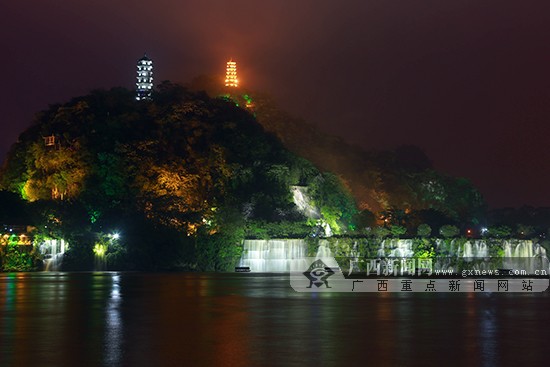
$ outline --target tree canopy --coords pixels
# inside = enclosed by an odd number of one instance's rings
[[[217,233],[231,233],[251,222],[306,222],[293,203],[290,186],[314,184],[317,202],[336,225],[341,220],[349,221],[354,211],[353,200],[338,178],[322,173],[309,162],[288,151],[276,136],[264,130],[252,114],[224,98],[210,98],[204,93],[192,92],[181,86],[167,82],[161,84],[151,100],[135,101],[134,92],[119,88],[95,91],[86,96],[75,98],[64,105],[55,105],[38,115],[33,125],[23,133],[10,152],[0,178],[0,188],[16,193],[32,203],[49,203],[50,211],[45,220],[55,219],[67,231],[67,226],[63,225],[83,216],[86,220],[73,228],[75,232],[88,226],[91,233],[100,233],[123,226],[140,246],[138,258],[152,256],[148,248],[165,246],[169,254],[173,236],[182,239],[198,235],[211,236]],[[151,239],[151,234],[164,230],[165,240]],[[70,211],[53,209],[59,207],[71,207]],[[204,243],[196,240],[192,246]]]

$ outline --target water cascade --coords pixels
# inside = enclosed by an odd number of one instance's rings
[[[412,257],[414,253],[412,248],[413,246],[413,241],[410,239],[387,239],[382,241],[379,248],[377,253],[379,257],[388,257],[397,258]]]
[[[320,239],[322,240],[319,240],[319,244],[318,249],[316,253],[316,258],[323,259],[325,259],[333,256],[332,252],[329,245],[328,241],[324,239]]]
[[[108,245],[103,243],[96,243],[94,246],[93,250],[94,254],[94,270],[97,271],[104,271],[106,268],[107,263],[106,262],[106,252],[107,254]]]
[[[339,268],[338,262],[334,259],[334,255],[330,248],[329,242],[325,239],[320,239],[318,249],[314,258],[322,260],[324,264],[328,267],[335,269],[335,268]],[[350,257],[353,254],[349,254]]]
[[[291,268],[300,268],[307,269],[307,261],[304,259],[307,254],[307,247],[304,240],[300,239],[272,239],[270,240],[244,240],[243,247],[243,254],[239,266],[244,267],[249,267],[251,272],[263,272],[267,273],[276,272],[288,272]]]
[[[505,240],[503,243],[504,256],[505,260],[503,266],[505,269],[516,269],[520,268],[527,271],[528,273],[532,273],[536,269],[540,269],[545,267],[546,249],[539,244],[529,240]]]
[[[488,248],[486,242],[477,240],[472,242],[468,240],[463,246],[462,257],[467,259],[476,258],[484,258],[488,256]]]
[[[332,230],[330,226],[321,216],[319,208],[315,206],[308,194],[308,186],[290,186],[293,197],[293,201],[297,208],[299,212],[303,214],[308,219],[316,220],[318,225],[323,228],[323,235],[326,237],[330,237],[333,235]]]
[[[319,219],[320,215],[319,211],[313,204],[307,193],[309,187],[305,186],[291,186],[291,190],[293,195],[293,201],[296,206],[300,212],[310,219]]]
[[[456,266],[457,260],[463,259],[473,268],[517,269],[524,268],[528,271],[545,267],[546,250],[539,244],[529,240],[505,240],[493,242],[480,239],[470,240],[463,242],[456,240],[449,241],[439,240],[432,241],[435,251],[433,269],[451,269]],[[239,266],[250,268],[251,272],[286,272],[292,269],[307,269],[307,245],[303,239],[272,239],[270,240],[245,240],[243,244],[244,250]],[[348,241],[318,239],[315,257],[322,260],[329,267],[338,267],[337,263],[331,259],[346,257],[357,260],[362,258],[366,259],[366,255],[357,250],[359,241],[373,241],[365,239],[356,239],[353,245]],[[415,256],[415,239],[385,239],[379,244],[374,256],[368,259],[373,260],[384,258],[400,259],[411,258]],[[499,264],[498,258],[502,259]]]
[[[44,259],[43,262],[45,271],[57,271],[60,269],[65,251],[68,246],[64,240],[48,239],[39,245],[39,252],[43,255]]]
[[[542,256],[546,256],[546,251],[543,247],[538,244],[534,243],[530,240],[524,240],[520,241],[504,241],[504,245],[505,257],[521,257],[525,258],[529,257]]]

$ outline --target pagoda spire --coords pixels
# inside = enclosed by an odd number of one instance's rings
[[[237,63],[231,59],[227,62],[226,69],[226,73],[225,86],[228,87],[238,87],[237,70]]]
[[[153,86],[153,63],[151,59],[145,54],[142,58],[138,60],[137,65],[137,71],[136,94],[136,100],[150,99]]]

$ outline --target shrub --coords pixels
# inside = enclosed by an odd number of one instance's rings
[[[38,255],[33,251],[29,252],[20,248],[21,247],[16,244],[11,243],[7,245],[5,250],[1,253],[2,257],[2,263],[1,267],[2,271],[10,272],[19,271],[31,271],[36,270],[37,257]]]

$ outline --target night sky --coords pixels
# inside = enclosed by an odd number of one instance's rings
[[[0,161],[20,133],[31,123],[33,115],[53,103],[63,102],[94,89],[121,86],[133,88],[135,81],[135,63],[146,52],[154,61],[156,81],[188,82],[197,75],[221,73],[230,57],[238,62],[241,84],[250,89],[270,93],[282,107],[316,125],[320,130],[342,136],[346,140],[366,148],[392,149],[402,144],[415,144],[426,152],[439,170],[471,179],[492,207],[531,205],[550,207],[550,1],[372,0],[177,1],[173,0],[22,0],[4,2],[0,7],[2,86],[0,90]]]

